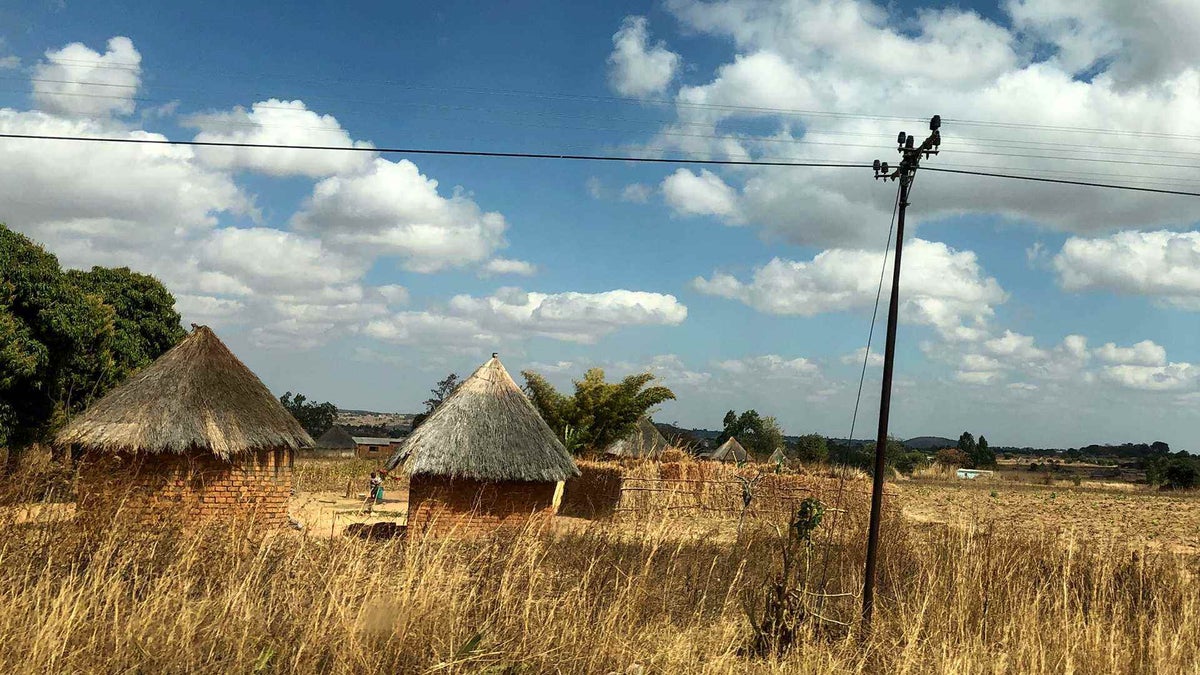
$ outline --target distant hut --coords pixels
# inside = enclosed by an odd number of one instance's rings
[[[381,437],[367,437],[355,436],[351,438],[355,444],[355,454],[358,458],[379,460],[386,457],[390,458],[403,442],[403,438]]]
[[[80,513],[108,518],[118,515],[144,522],[166,517],[253,517],[266,525],[284,525],[292,486],[293,454],[299,448],[312,445],[312,439],[267,387],[206,326],[194,326],[191,334],[157,360],[96,402],[58,434],[56,442],[82,453],[78,490]]]
[[[638,421],[635,427],[626,437],[619,439],[608,446],[604,451],[607,456],[620,458],[630,458],[659,459],[662,453],[670,444],[648,417],[643,416]]]
[[[742,445],[733,437],[731,437],[707,456],[708,459],[724,462],[734,462],[741,463],[746,462],[748,458],[748,454]]]
[[[778,447],[768,458],[768,463],[772,465],[786,464],[788,459],[782,447]]]
[[[354,437],[344,428],[339,426],[332,426],[317,439],[314,447],[310,452],[313,456],[329,458],[349,458],[355,456],[357,447]]]
[[[408,524],[409,532],[446,532],[454,530],[465,534],[523,522],[532,515],[553,513],[557,483],[580,474],[573,459],[493,353],[493,357],[472,374],[404,442],[386,465],[390,472],[403,462],[403,470],[410,478]]]

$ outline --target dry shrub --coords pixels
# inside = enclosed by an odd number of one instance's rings
[[[560,515],[588,518],[604,517],[613,514],[621,498],[622,477],[624,472],[620,465],[609,462],[578,461],[577,465],[582,475],[567,480],[559,510]]]
[[[669,447],[662,452],[658,460],[663,463],[678,463],[694,461],[690,454],[679,448],[673,447]]]

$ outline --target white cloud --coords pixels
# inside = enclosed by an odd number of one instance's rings
[[[140,82],[141,56],[129,38],[118,36],[108,40],[106,53],[101,54],[80,43],[71,43],[57,50],[48,50],[45,55],[46,60],[34,66],[33,99],[41,109],[52,114],[71,115],[127,115],[133,112]]]
[[[406,159],[395,163],[378,157],[367,172],[346,176],[332,176],[317,183],[301,211],[294,216],[293,223],[298,230],[320,236],[326,243],[362,253],[399,257],[404,268],[416,272],[433,272],[483,261],[505,244],[504,233],[508,225],[501,213],[484,211],[462,190],[457,188],[448,199],[438,193],[438,182],[421,174],[416,165]]]
[[[1123,231],[1104,238],[1088,239],[1073,237],[1067,240],[1054,260],[1060,286],[1067,291],[1105,290],[1121,294],[1149,296],[1165,305],[1200,312],[1200,232],[1180,232],[1158,231],[1149,232]]]
[[[328,251],[319,240],[271,228],[252,228],[248,229],[226,228],[214,232],[199,244],[197,252],[198,258],[205,269],[225,273],[260,291],[293,294],[351,282],[361,277],[367,265],[363,260]]]
[[[647,19],[641,16],[627,16],[612,39],[614,48],[608,60],[610,85],[621,96],[645,97],[660,93],[668,87],[681,63],[680,56],[666,48],[661,42],[651,46]]]
[[[216,225],[219,213],[252,214],[251,201],[228,175],[199,165],[190,148],[159,145],[115,144],[92,144],[82,153],[80,146],[64,142],[11,140],[0,146],[0,202],[5,204],[4,221],[58,250],[61,245],[68,264],[86,263],[89,259],[109,259],[131,249],[150,252],[189,233],[206,230]],[[162,135],[124,128],[113,121],[79,118],[71,119],[40,113],[0,109],[0,133],[99,136],[142,139],[164,139]]]
[[[719,176],[707,170],[703,170],[698,174],[682,168],[664,179],[661,187],[668,205],[677,213],[683,215],[711,215],[723,217],[733,222],[737,222],[737,195]]]
[[[310,145],[367,148],[373,147],[369,142],[353,140],[332,115],[321,115],[308,109],[303,101],[271,99],[254,103],[249,111],[239,106],[229,111],[190,116],[185,124],[200,131],[195,137],[196,141],[275,145]],[[361,171],[369,167],[373,156],[366,152],[284,149],[199,147],[196,152],[199,158],[211,166],[227,170],[247,170],[275,176],[302,176],[317,177]]]
[[[1156,366],[1124,365],[1107,366],[1101,370],[1101,376],[1106,380],[1126,388],[1147,391],[1178,391],[1194,387],[1200,375],[1200,369],[1189,363],[1170,363]]]
[[[403,286],[394,284],[380,286],[376,289],[384,300],[389,306],[400,306],[407,305],[410,300],[410,294],[407,288]]]
[[[899,117],[926,117],[934,110],[944,117],[942,154],[927,163],[970,161],[974,168],[1000,167],[1009,173],[1082,172],[1077,177],[1151,185],[1180,180],[1171,167],[1139,167],[1133,177],[1104,165],[1039,159],[1050,150],[1036,143],[1063,141],[1135,161],[1145,149],[1145,138],[1097,132],[1050,136],[1049,131],[1015,126],[989,134],[954,120],[985,120],[1086,129],[1125,128],[1159,135],[1154,146],[1168,152],[1191,152],[1185,136],[1193,133],[1184,121],[1200,106],[1200,73],[1193,39],[1184,47],[1156,45],[1145,53],[1169,52],[1171,67],[1147,69],[1148,79],[1124,80],[1117,63],[1100,58],[1098,74],[1085,82],[1059,60],[1035,61],[1027,37],[969,11],[895,8],[861,0],[834,3],[818,0],[766,3],[753,0],[672,0],[666,6],[686,28],[705,36],[733,39],[735,54],[711,71],[707,82],[679,89],[675,119],[645,146],[703,157],[836,159],[866,163],[895,156],[887,141],[870,142],[884,132],[878,120],[815,114],[802,111],[886,112]],[[895,192],[865,179],[862,170],[756,167],[721,175],[728,190],[717,211],[728,222],[752,224],[766,236],[805,245],[852,247],[873,243],[881,223],[887,220]],[[914,188],[920,205],[909,212],[912,226],[937,217],[986,212],[1067,231],[1089,233],[1196,222],[1194,207],[1188,199],[944,174],[926,174]],[[1036,6],[1054,5],[1080,21],[1091,21],[1090,3],[1040,0]],[[1193,10],[1168,9],[1158,0],[1158,17],[1187,14],[1180,23],[1190,27]],[[1102,0],[1109,24],[1121,25],[1117,0]],[[1140,35],[1151,36],[1146,19],[1157,14],[1137,9]],[[1005,157],[993,159],[997,133],[1003,137]],[[764,131],[728,136],[747,122]],[[1066,156],[1094,159],[1098,156],[1059,147]],[[846,138],[860,138],[865,148],[847,147]],[[900,126],[885,131],[923,132],[921,128]],[[937,64],[913,72],[912,63]],[[1141,45],[1145,38],[1121,43]]]
[[[1107,343],[1096,349],[1094,353],[1100,360],[1110,364],[1150,367],[1158,367],[1167,365],[1166,349],[1150,340],[1145,340],[1128,347],[1119,347],[1112,342]]]
[[[803,357],[790,359],[774,354],[765,355],[720,361],[715,365],[720,369],[730,374],[740,377],[749,377],[752,381],[764,379],[809,379],[820,375],[820,369],[816,364]]]
[[[412,311],[399,313],[371,321],[364,327],[364,333],[371,337],[389,342],[444,347],[493,344],[498,340],[497,336],[482,329],[477,321],[471,318],[450,316],[427,311]]]
[[[9,56],[0,57],[0,70],[14,70],[20,67],[21,59],[14,55],[7,55]]]
[[[531,276],[536,274],[537,270],[536,266],[529,262],[520,260],[501,258],[494,258],[481,267],[481,274],[486,276],[497,275],[504,275],[508,274],[522,276]]]
[[[654,192],[651,186],[640,183],[634,183],[625,186],[622,190],[621,195],[621,200],[626,202],[637,203],[646,203]]]
[[[1056,49],[1054,59],[1057,65],[1072,73],[1084,73],[1101,64],[1118,85],[1129,87],[1174,76],[1195,66],[1200,60],[1200,46],[1193,38],[1200,30],[1200,5],[1172,0],[1141,0],[1137,2],[1122,0],[1010,0],[1007,5],[1015,26],[1045,41]]]
[[[572,342],[591,343],[621,327],[639,325],[679,325],[687,317],[687,308],[672,295],[639,291],[615,290],[598,293],[569,292],[549,294],[523,291],[511,288],[502,288],[491,296],[480,298],[467,295],[454,296],[449,303],[449,311],[458,316],[471,318],[483,326],[502,334],[521,336],[535,335]]]
[[[707,279],[698,278],[693,281],[694,288],[704,293],[737,300],[766,313],[807,316],[870,307],[875,298],[883,253],[860,250],[830,249],[818,254],[810,261],[797,262],[777,258],[755,270],[752,281],[744,282],[729,274],[718,273]],[[974,252],[957,251],[941,243],[915,239],[905,245],[904,269],[901,317],[912,322],[934,326],[945,336],[973,340],[994,312],[994,305],[1004,302],[1006,295],[994,278],[985,277]],[[886,283],[883,297],[888,297]]]
[[[862,346],[853,352],[843,355],[839,360],[844,364],[853,365],[861,367],[864,361],[864,356],[866,356],[867,348]],[[870,367],[882,367],[884,360],[884,354],[878,351],[872,351],[867,359],[867,365]]]

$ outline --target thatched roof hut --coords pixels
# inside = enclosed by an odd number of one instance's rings
[[[424,475],[492,481],[518,481],[557,482],[580,474],[574,460],[503,366],[497,356],[493,356],[461,384],[405,441],[386,465],[390,472],[403,462],[405,473],[411,476]]]
[[[494,354],[492,358],[465,380],[404,442],[386,465],[389,471],[403,463],[403,469],[410,479],[408,518],[409,533],[469,534],[525,522],[532,516],[553,514],[560,483],[580,474],[573,459]]]
[[[657,459],[670,444],[648,417],[643,416],[638,421],[634,429],[626,437],[619,439],[608,446],[605,450],[605,454],[613,457]]]
[[[206,326],[195,326],[192,333],[150,365],[108,393],[71,422],[57,435],[56,442],[80,450],[84,460],[80,476],[81,505],[87,510],[107,505],[138,516],[159,515],[168,510],[205,515],[244,513],[249,509],[262,519],[276,524],[286,519],[287,500],[291,491],[291,469],[294,450],[314,444],[311,438],[268,388]]]
[[[777,464],[786,463],[788,459],[782,447],[779,447],[769,456],[768,463],[773,464]]]
[[[223,459],[262,449],[286,447],[293,450],[314,444],[300,424],[250,369],[243,364],[207,326],[195,326],[193,332],[161,357],[87,409],[56,436],[58,443],[90,450],[154,454],[159,453],[181,454],[194,450],[205,450]]]
[[[708,455],[708,459],[719,461],[728,461],[741,463],[747,461],[748,457],[748,453],[735,437],[730,438]]]
[[[316,440],[315,447],[319,450],[347,450],[352,451],[356,449],[357,445],[353,436],[345,429],[339,426],[332,426]]]

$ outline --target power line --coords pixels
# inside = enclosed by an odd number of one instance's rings
[[[0,133],[0,138],[143,145],[158,145],[260,149],[363,152],[372,153],[532,159],[677,164],[780,167],[846,168],[863,168],[872,166],[866,162],[807,159],[778,160],[760,159],[749,160],[635,156],[579,153],[550,153],[387,147],[363,147],[320,145],[253,143],[241,142],[74,136],[59,135]],[[990,177],[1182,196],[1200,197],[1200,191],[1175,190],[1126,185],[951,168],[927,167],[931,171],[985,177]]]

